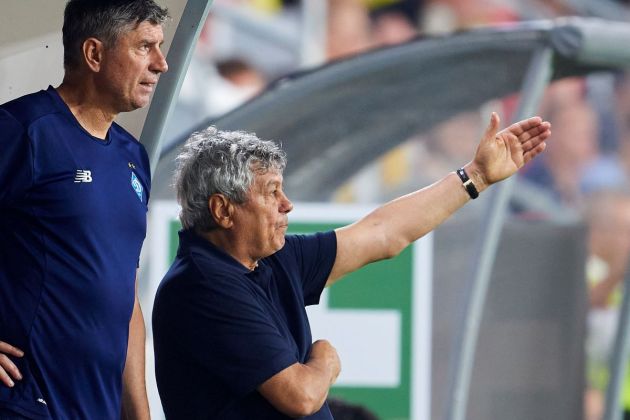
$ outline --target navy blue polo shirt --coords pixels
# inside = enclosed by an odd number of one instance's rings
[[[259,261],[257,269],[251,271],[210,242],[190,231],[181,231],[177,256],[158,289],[153,310],[153,327],[157,384],[167,419],[230,419],[257,420],[289,418],[278,411],[257,392],[257,387],[275,374],[297,362],[306,364],[312,345],[312,339],[305,306],[317,304],[336,258],[336,236],[333,231],[311,235],[288,235],[283,249]],[[333,419],[325,404],[322,409],[307,419]]]
[[[120,417],[122,376],[126,358],[129,323],[134,304],[136,267],[146,230],[146,216],[150,182],[149,162],[143,146],[117,124],[112,125],[105,140],[93,137],[80,125],[54,88],[47,89],[0,105],[0,339],[24,350],[24,358],[12,358],[24,376],[12,389],[0,383],[0,406],[34,419],[108,420]]]

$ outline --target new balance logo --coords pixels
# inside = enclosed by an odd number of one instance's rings
[[[76,171],[76,174],[74,180],[75,183],[90,183],[92,182],[92,178],[91,171],[89,170],[80,170],[80,169]]]

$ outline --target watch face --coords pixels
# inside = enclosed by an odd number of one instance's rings
[[[467,174],[463,168],[459,168],[456,172],[462,182],[464,187],[471,198],[474,199],[478,197],[479,193],[476,188],[474,184]]]

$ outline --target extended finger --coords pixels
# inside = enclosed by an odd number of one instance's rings
[[[9,387],[13,387],[14,385],[13,379],[21,380],[22,376],[19,370],[15,364],[4,354],[0,354],[0,381]]]
[[[523,149],[526,151],[536,147],[539,144],[544,141],[551,136],[551,131],[547,126],[547,129],[543,130],[526,140],[521,139]]]
[[[526,163],[545,150],[546,146],[546,142],[543,141],[538,144],[533,148],[524,153],[524,163]]]
[[[498,115],[496,112],[492,112],[491,116],[490,121],[486,129],[484,136],[484,138],[489,139],[491,139],[495,137],[499,128],[500,120]]]
[[[20,349],[16,347],[2,341],[0,341],[0,353],[10,354],[10,355],[18,357],[22,357],[25,353]]]
[[[542,121],[541,117],[536,116],[515,123],[509,126],[507,130],[516,135],[519,136],[525,132],[529,131],[530,129],[535,128],[540,125],[541,125]]]
[[[13,381],[7,373],[1,368],[0,369],[0,383],[1,383],[9,387],[13,387],[15,385]]]
[[[544,132],[550,129],[550,123],[543,120],[540,124],[533,126],[517,135],[520,141],[523,142],[535,137]]]

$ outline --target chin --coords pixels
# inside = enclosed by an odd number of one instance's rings
[[[133,109],[137,109],[142,108],[149,104],[151,97],[152,91],[150,92],[139,90],[133,92],[130,92],[128,98],[129,104]]]
[[[131,109],[128,111],[132,111],[138,109],[143,108],[148,105],[149,101],[149,98],[141,100],[139,100],[135,101],[130,104]]]
[[[276,248],[276,252],[283,248],[285,244],[285,240],[284,235],[278,242],[278,244]]]

